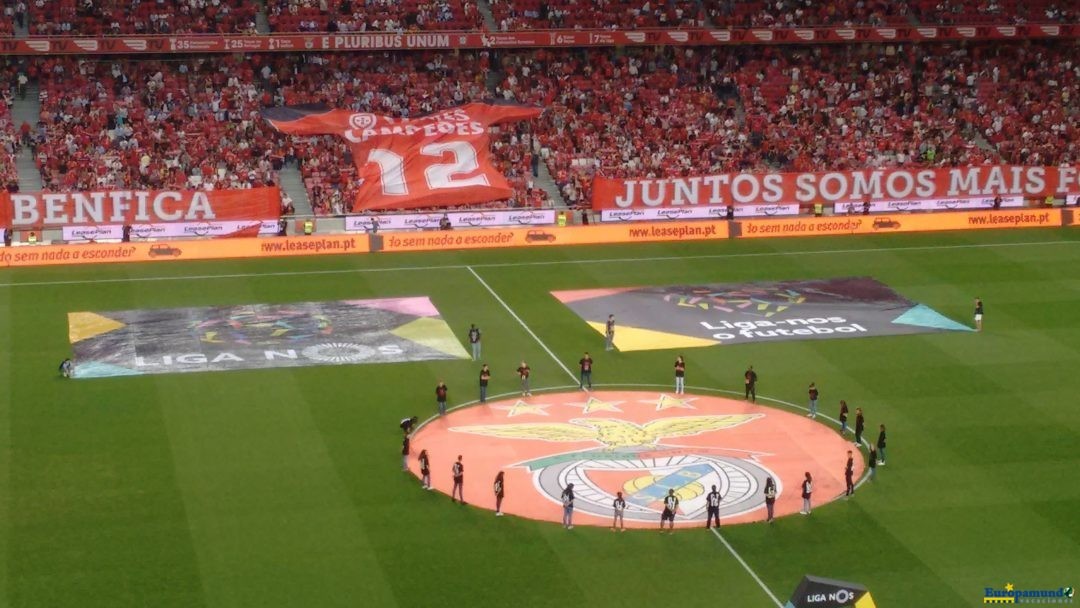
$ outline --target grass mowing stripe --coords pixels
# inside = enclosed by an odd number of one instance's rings
[[[720,534],[716,528],[711,528],[711,531],[716,538],[720,540],[730,553],[777,606],[782,608],[783,604],[765,584],[761,579],[724,537]]]
[[[144,277],[132,277],[77,280],[0,283],[0,288],[143,282],[227,279],[370,273],[466,269],[614,263],[651,262],[813,255],[835,255],[863,253],[999,248],[1004,247],[1030,247],[1080,243],[1076,240],[1057,240],[1010,243],[974,243],[954,245],[937,245],[790,251],[777,251],[670,256],[556,260],[520,262],[435,265],[293,271],[264,272]]]
[[[470,265],[465,267],[480,283],[542,348],[572,380],[578,380],[578,378],[551,350],[515,312],[490,286]]]

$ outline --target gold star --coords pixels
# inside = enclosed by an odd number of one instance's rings
[[[587,414],[598,411],[602,411],[623,412],[616,405],[623,403],[623,401],[605,401],[590,396],[586,403],[568,403],[566,405],[582,407],[583,414]]]
[[[511,406],[493,406],[493,409],[498,409],[505,410],[509,412],[507,417],[513,417],[524,414],[531,414],[547,416],[550,415],[544,410],[551,405],[528,404],[524,401],[519,399]]]
[[[1008,591],[1014,591],[1014,584],[1010,583],[1007,583],[1005,586],[1005,590]]]
[[[656,401],[643,400],[642,402],[656,405],[656,411],[660,411],[673,408],[692,409],[696,409],[689,403],[697,398],[679,399],[662,393]]]

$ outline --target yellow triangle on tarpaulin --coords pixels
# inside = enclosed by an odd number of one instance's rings
[[[854,603],[854,608],[876,608],[876,605],[870,594],[871,593],[867,593]]]
[[[440,318],[430,317],[421,317],[394,329],[389,332],[394,335],[413,342],[433,349],[453,357],[468,360],[470,356],[455,336],[446,322]]]
[[[125,327],[125,323],[91,312],[72,312],[67,314],[69,319],[69,341],[73,344],[83,340],[91,338]]]
[[[717,340],[709,339],[659,331],[623,326],[618,326],[616,330],[614,344],[621,351],[633,351],[704,347],[722,344]],[[600,334],[606,334],[606,324],[602,322],[595,322],[589,321],[588,324]]]

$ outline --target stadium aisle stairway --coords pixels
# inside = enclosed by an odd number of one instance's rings
[[[37,81],[30,81],[27,86],[27,92],[24,99],[16,98],[12,110],[13,124],[18,128],[25,122],[29,123],[32,127],[37,125],[40,115],[40,91]],[[16,167],[18,174],[20,192],[36,192],[42,190],[42,180],[34,159],[33,153],[29,147],[23,146],[16,158]]]

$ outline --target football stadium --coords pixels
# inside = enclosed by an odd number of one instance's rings
[[[1080,274],[1080,8],[1074,2],[993,0],[664,0],[264,0],[0,0],[0,304],[8,330],[0,333],[0,606],[342,606],[401,607],[732,606],[742,608],[945,608],[994,604],[1072,604],[1080,566],[1079,438]]]

